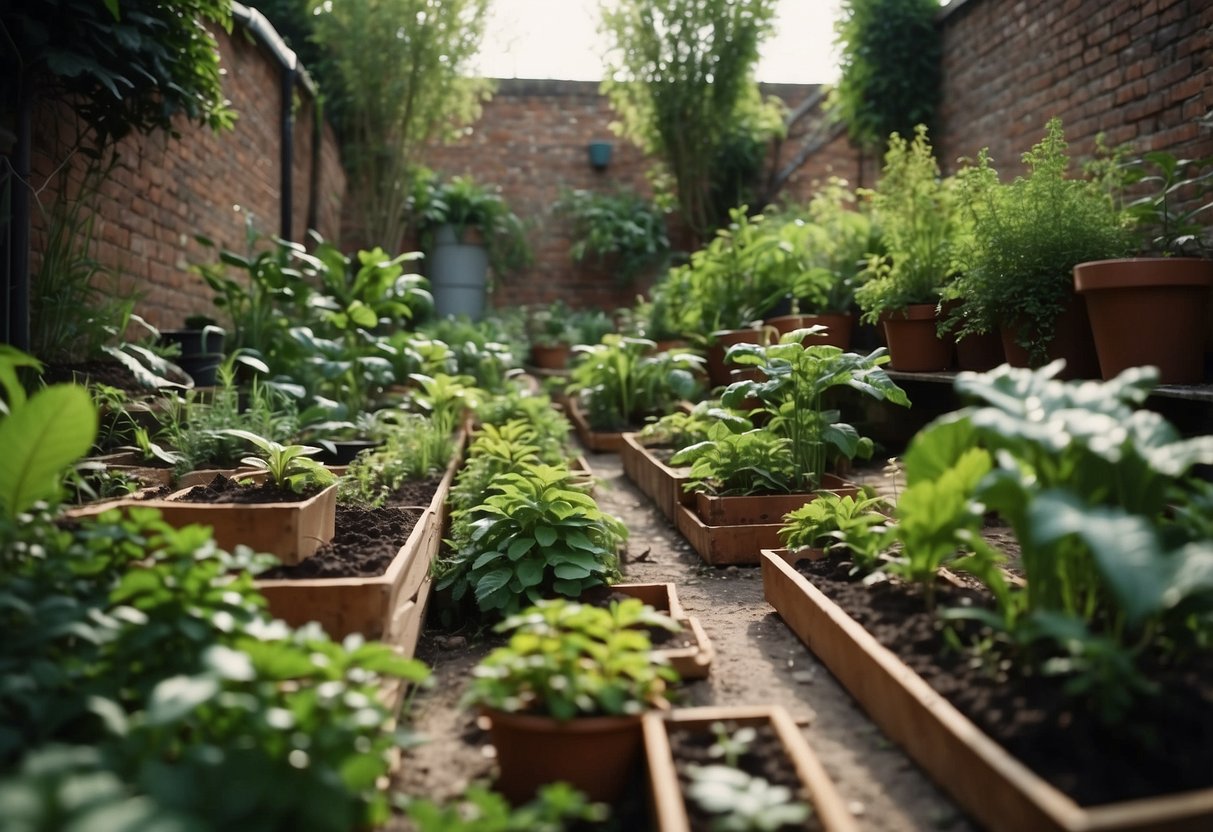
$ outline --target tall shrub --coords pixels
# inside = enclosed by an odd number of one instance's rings
[[[474,120],[489,89],[487,80],[465,76],[466,66],[479,50],[489,0],[324,0],[314,3],[316,39],[324,49],[329,64],[325,76],[330,85],[326,93],[342,136],[343,157],[349,173],[349,203],[360,242],[398,248],[407,224],[406,203],[410,193],[409,172],[417,164],[417,151],[431,140],[452,137],[457,129]]]
[[[852,141],[864,150],[879,151],[893,132],[909,137],[917,124],[932,125],[938,98],[941,73],[941,45],[934,19],[940,8],[939,0],[842,0],[840,16],[835,24],[836,44],[840,50],[840,78],[830,97],[830,108],[847,126]]]
[[[765,153],[765,142],[783,128],[779,106],[763,100],[752,76],[760,42],[771,30],[776,0],[622,0],[602,8],[602,29],[612,42],[603,89],[621,118],[619,128],[623,135],[663,162],[674,182],[679,209],[688,227],[702,240],[727,219],[727,210],[743,201],[745,185],[760,169]]]

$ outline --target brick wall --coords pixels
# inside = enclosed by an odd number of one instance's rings
[[[161,133],[127,138],[118,146],[119,164],[102,188],[95,228],[95,258],[140,295],[136,311],[160,327],[178,327],[186,314],[214,312],[209,287],[188,269],[189,264],[214,260],[214,255],[195,241],[194,235],[205,235],[224,247],[244,251],[244,217],[251,213],[262,232],[278,235],[280,226],[280,69],[271,52],[236,25],[231,36],[216,30],[225,75],[224,91],[238,115],[234,130],[216,133],[181,120],[175,125],[180,138]],[[34,259],[37,264],[44,223],[40,214],[53,203],[62,180],[51,175],[63,163],[65,142],[75,128],[71,114],[63,105],[50,104],[36,112],[34,131]],[[303,240],[308,209],[315,107],[304,87],[297,85],[294,135],[292,229],[294,239]],[[345,181],[334,134],[325,126],[317,196],[317,228],[327,237],[337,237]]]
[[[1004,176],[1022,171],[1018,157],[1042,136],[1045,123],[1053,115],[1061,117],[1073,159],[1091,156],[1096,134],[1104,132],[1111,144],[1132,143],[1137,152],[1165,149],[1185,157],[1213,156],[1213,131],[1199,127],[1196,119],[1213,110],[1213,4],[1205,0],[955,0],[941,15],[944,61],[943,105],[936,142],[942,162],[952,171],[958,156],[973,156],[986,145]]]

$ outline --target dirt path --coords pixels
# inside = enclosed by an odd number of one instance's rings
[[[625,477],[617,455],[587,455],[600,484],[597,496],[602,507],[624,520],[631,533],[624,570],[626,581],[674,583],[686,612],[699,618],[717,654],[709,679],[684,685],[684,705],[782,705],[792,713],[865,830],[968,830],[974,828],[906,756],[886,740],[764,600],[758,567],[707,567],[674,528]],[[456,707],[467,677],[486,649],[459,637],[426,634],[417,655],[432,666],[438,684],[417,696],[413,708],[414,724],[430,741],[408,752],[399,785],[406,793],[445,797],[457,793],[472,780],[491,774],[491,749],[470,714]]]

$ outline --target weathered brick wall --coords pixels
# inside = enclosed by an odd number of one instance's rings
[[[94,257],[140,295],[136,311],[158,326],[178,327],[186,314],[214,312],[209,287],[188,269],[190,264],[214,260],[214,253],[195,242],[194,235],[205,235],[224,247],[244,251],[244,218],[251,213],[262,232],[278,235],[280,224],[280,68],[274,57],[237,25],[230,36],[216,30],[225,75],[224,90],[238,116],[234,130],[216,133],[181,120],[176,125],[179,139],[163,133],[126,138],[118,147],[119,163],[99,192]],[[71,114],[61,105],[47,105],[36,114],[34,137],[34,260],[36,266],[45,225],[41,214],[51,206],[62,180],[52,175],[66,158],[64,141],[74,129]],[[294,136],[292,236],[304,240],[309,197],[315,106],[302,86],[297,86]],[[317,227],[326,237],[337,238],[345,181],[335,137],[325,125],[319,175]]]
[[[1061,116],[1074,159],[1092,155],[1096,135],[1103,131],[1111,144],[1132,143],[1135,151],[1168,150],[1184,157],[1213,156],[1213,131],[1199,126],[1196,119],[1213,110],[1213,4],[1206,0],[955,0],[941,15],[944,59],[943,107],[936,142],[942,161],[953,171],[957,157],[974,155],[986,145],[1003,175],[1021,172],[1020,155],[1039,139],[1050,116]]]

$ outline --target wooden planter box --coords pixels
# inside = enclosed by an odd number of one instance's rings
[[[688,479],[687,468],[675,468],[667,465],[655,456],[640,442],[636,433],[623,433],[620,451],[621,461],[626,475],[645,495],[652,499],[659,509],[669,520],[674,521],[677,506],[689,504],[694,495],[686,493],[683,487]]]
[[[268,600],[271,614],[295,626],[316,620],[332,638],[340,639],[352,633],[359,633],[370,639],[379,639],[399,645],[411,656],[421,629],[431,586],[429,569],[440,548],[447,519],[446,499],[462,454],[458,453],[448,467],[429,505],[383,575],[369,578],[326,578],[258,580],[256,584]]]
[[[830,778],[786,710],[778,706],[752,706],[748,707],[707,707],[675,710],[667,714],[648,713],[642,718],[652,813],[655,828],[661,832],[690,832],[690,824],[675,766],[670,740],[671,735],[682,732],[707,732],[715,721],[731,721],[744,726],[770,725],[779,737],[789,764],[794,767],[812,806],[815,817],[826,832],[856,832],[859,828]]]
[[[686,615],[677,597],[674,583],[627,583],[610,586],[612,590],[637,598],[661,612],[665,613],[682,625],[684,635],[689,635],[695,642],[692,646],[671,648],[656,648],[653,653],[662,657],[677,671],[682,680],[695,680],[707,678],[710,672],[711,663],[714,657],[714,649],[699,620],[695,617]]]
[[[763,549],[775,549],[782,545],[778,532],[783,524],[783,516],[814,499],[816,494],[787,494],[733,497],[716,497],[696,491],[694,507],[683,505],[675,508],[675,522],[679,530],[705,562],[711,565],[756,565],[760,563],[759,552]],[[828,490],[843,494],[857,494],[859,488],[827,473],[823,478],[823,484]]]
[[[814,586],[776,551],[762,552],[764,595],[793,631],[827,667],[889,737],[902,746],[976,821],[994,831],[1055,830],[1062,832],[1170,832],[1213,829],[1213,789],[1083,808],[1026,767],[998,745]]]
[[[147,486],[166,486],[172,483],[172,468],[147,466],[140,457],[133,452],[118,452],[88,459],[86,462],[99,463],[105,466],[106,471],[123,474],[139,480]]]
[[[623,444],[623,434],[618,432],[604,432],[592,430],[580,405],[578,397],[570,396],[566,405],[566,412],[573,425],[579,439],[586,448],[593,452],[604,453],[618,452]]]
[[[158,509],[166,523],[178,528],[192,524],[211,526],[216,546],[229,550],[242,543],[257,551],[276,555],[284,564],[294,565],[312,555],[323,543],[332,539],[334,532],[337,486],[336,482],[304,501],[251,504],[229,503],[192,503],[173,500],[194,486],[185,487],[163,499],[123,499],[96,504],[69,511],[67,515],[78,518],[96,515],[109,508],[148,507]],[[241,472],[240,476],[255,480],[264,478],[264,472],[248,473]]]

